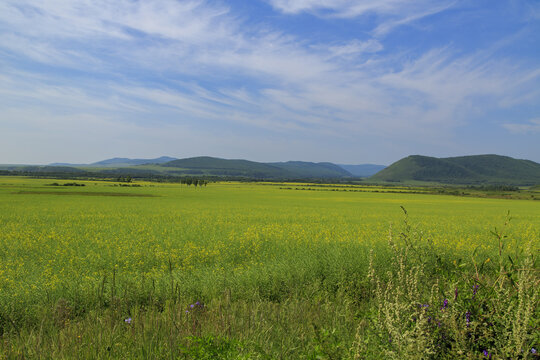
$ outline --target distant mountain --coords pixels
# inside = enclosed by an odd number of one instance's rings
[[[48,165],[50,166],[55,166],[88,167],[112,167],[116,168],[121,167],[126,167],[139,165],[150,164],[161,164],[175,160],[177,159],[167,156],[163,156],[158,158],[152,159],[140,159],[120,158],[116,158],[108,159],[97,162],[90,164],[81,164],[59,163],[54,163]]]
[[[102,167],[115,167],[132,166],[148,164],[161,164],[176,160],[175,158],[164,156],[158,158],[152,159],[140,159],[118,158],[114,158],[101,161],[90,164],[91,166]]]
[[[367,177],[371,176],[387,167],[383,165],[367,164],[355,165],[337,164],[339,166],[347,171],[353,175],[357,177]]]
[[[369,178],[374,180],[393,181],[402,181],[413,180],[446,183],[470,184],[489,183],[521,185],[530,185],[540,183],[540,164],[529,160],[520,160],[505,156],[493,155],[483,155],[443,158],[437,158],[418,155],[414,155],[401,159]]]
[[[209,157],[195,157],[193,158],[181,159],[173,161],[160,165],[164,167],[176,168],[186,173],[225,176],[238,176],[265,179],[277,178],[282,179],[319,178],[333,178],[352,177],[350,173],[336,165],[331,163],[316,163],[295,161],[272,163],[262,163],[245,160],[232,160]]]
[[[71,167],[84,166],[88,166],[85,164],[80,164],[62,163],[52,163],[46,166],[64,166]]]

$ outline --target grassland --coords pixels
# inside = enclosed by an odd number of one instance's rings
[[[111,182],[88,181],[83,188],[48,186],[52,181],[2,176],[0,186],[0,358],[117,358],[244,359],[441,358],[484,358],[484,351],[495,358],[530,358],[539,345],[538,276],[537,257],[540,240],[540,203],[535,201],[492,199],[401,192],[345,191],[289,191],[297,185],[269,184],[212,183],[202,189],[174,184],[137,183],[141,187],[121,187]]]

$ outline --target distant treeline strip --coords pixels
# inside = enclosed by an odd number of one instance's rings
[[[14,194],[21,195],[65,195],[96,196],[100,196],[123,197],[158,197],[158,195],[150,194],[125,193],[111,192],[98,192],[80,191],[82,192],[76,191],[26,191],[21,191],[12,193]]]
[[[45,171],[0,170],[0,176],[25,176],[34,178],[49,179],[53,179],[101,181],[130,182],[134,180],[144,181],[187,184],[188,179],[192,179],[192,186],[197,179],[199,186],[200,180],[207,183],[221,181],[254,182],[275,181],[281,182],[304,183],[308,182],[312,183],[329,184],[353,184],[354,182],[348,180],[333,178],[267,178],[254,178],[245,176],[211,175],[206,175],[196,176],[161,174],[145,172],[138,172],[114,171],[108,170],[101,172],[91,172],[82,170],[77,172]]]

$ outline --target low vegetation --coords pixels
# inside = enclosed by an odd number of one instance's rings
[[[210,183],[206,187],[144,182],[128,183],[139,187],[114,187],[112,182],[79,181],[87,186],[67,189],[48,186],[50,180],[0,177],[0,358],[120,358],[233,359],[498,359],[534,359],[539,348],[539,268],[540,210],[536,201],[473,198],[429,194],[346,191],[287,191],[293,184]],[[329,188],[306,183],[313,189]]]
[[[402,159],[377,173],[370,179],[382,181],[404,182],[413,180],[417,181],[434,182],[450,184],[473,184],[482,185],[486,184],[503,186],[508,184],[517,185],[532,185],[540,183],[540,164],[529,160],[520,160],[498,155],[483,155],[443,158],[437,158],[417,155],[413,155]]]

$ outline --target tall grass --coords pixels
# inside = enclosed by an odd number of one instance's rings
[[[376,300],[377,316],[372,321],[372,327],[369,333],[359,326],[359,334],[368,335],[369,343],[358,343],[355,356],[360,359],[375,354],[397,359],[407,358],[414,359],[497,358],[526,359],[535,356],[540,336],[538,331],[539,321],[538,299],[540,291],[540,283],[537,259],[529,247],[514,260],[508,253],[504,232],[493,232],[498,243],[498,252],[495,259],[473,253],[470,257],[472,268],[448,258],[440,258],[433,247],[426,243],[419,242],[417,233],[412,232],[406,220],[404,230],[397,239],[391,232],[388,243],[394,254],[392,263],[386,273],[379,274],[371,261],[369,275]]]
[[[33,322],[18,321],[17,314],[3,309],[0,354],[7,358],[136,358],[225,359],[477,359],[485,358],[520,359],[535,358],[539,343],[539,323],[538,296],[540,292],[537,253],[539,243],[532,243],[517,256],[507,245],[504,231],[495,231],[493,241],[497,243],[497,253],[485,254],[478,251],[468,254],[441,254],[406,217],[403,225],[389,232],[387,246],[369,250],[365,248],[326,247],[298,256],[296,264],[276,262],[273,266],[256,268],[231,278],[213,279],[212,284],[204,285],[205,272],[191,284],[177,273],[169,261],[169,281],[157,284],[149,282],[121,286],[115,271],[103,279],[101,287],[96,289],[98,304],[90,304],[82,298],[60,299],[53,304],[37,308]]]

